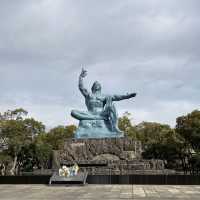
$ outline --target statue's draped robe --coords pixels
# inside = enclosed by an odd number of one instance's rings
[[[103,113],[102,113],[106,121],[107,119],[109,126],[108,128],[112,131],[114,132],[115,131],[119,132],[117,131],[119,131],[117,125],[117,118],[118,120],[117,112],[115,106],[112,101],[112,97],[111,96],[107,96],[106,99],[106,104],[105,104]]]

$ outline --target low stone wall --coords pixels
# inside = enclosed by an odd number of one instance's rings
[[[156,185],[160,184],[175,185],[200,185],[200,176],[198,175],[149,175],[142,174],[138,175],[88,175],[86,183],[91,184],[142,184],[152,184]],[[0,184],[48,184],[50,179],[51,175],[28,175],[24,176],[0,176]]]

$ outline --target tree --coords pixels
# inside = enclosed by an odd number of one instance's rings
[[[2,114],[0,112],[0,118],[1,122],[3,120],[22,120],[24,116],[27,116],[28,112],[22,108],[17,108],[19,109],[12,110],[8,110]]]
[[[9,165],[12,161],[11,155],[10,157],[5,151],[1,151],[3,152],[0,152],[0,175],[6,175],[8,170],[9,170],[10,165],[9,167]]]
[[[138,139],[142,142],[143,146],[143,152],[142,154],[144,158],[149,159],[160,159],[164,161],[166,167],[171,168],[179,168],[179,165],[181,165],[181,168],[185,170],[187,169],[187,165],[186,165],[188,154],[188,149],[183,138],[172,129],[169,125],[152,122],[143,122],[136,126],[138,137]]]
[[[198,153],[193,155],[189,158],[189,162],[191,173],[194,174],[200,174],[200,153]]]
[[[35,144],[36,157],[37,161],[37,168],[42,169],[46,169],[50,167],[50,162],[52,155],[52,146],[48,144],[42,143],[38,143],[40,144]]]
[[[118,125],[119,129],[125,133],[125,136],[135,138],[133,139],[137,139],[137,132],[135,126],[132,125],[131,120],[131,114],[127,112],[125,112],[123,116],[119,118]]]
[[[26,116],[28,112],[21,108],[11,111],[9,110],[4,113],[0,115],[1,116],[0,125],[0,140],[4,142],[4,147],[6,150],[9,156],[13,157],[12,167],[10,171],[10,172],[13,176],[17,171],[17,167],[19,167],[18,163],[18,159],[21,151],[23,147],[28,146],[32,143],[33,137],[34,135],[44,131],[45,127],[44,126],[41,122],[38,122],[33,119],[24,119],[24,116]]]
[[[19,171],[31,172],[35,169],[34,168],[40,169],[49,168],[50,164],[49,165],[52,153],[52,149],[50,145],[48,144],[46,144],[38,140],[35,140],[35,142],[29,144],[22,147],[21,150],[18,155],[18,164],[20,168]]]
[[[162,141],[166,139],[166,135],[168,135],[172,134],[172,130],[169,125],[157,123],[155,122],[142,122],[136,126],[137,134],[138,134],[138,138],[142,143],[144,145],[148,145],[157,143],[161,143]]]
[[[194,110],[194,111],[190,113],[185,116],[178,117],[176,121],[176,132],[180,134],[184,139],[185,137],[185,141],[188,142],[195,151],[198,152],[200,151],[200,111],[196,110]]]
[[[40,134],[45,132],[45,127],[42,122],[36,121],[35,119],[31,118],[27,118],[22,122],[24,122],[26,130],[27,131],[30,136],[31,134],[32,141],[34,138],[34,137]]]
[[[17,162],[18,155],[22,147],[26,144],[27,144],[31,142],[31,137],[26,131],[25,126],[22,120],[8,120],[6,121],[5,121],[3,126],[1,128],[1,136],[4,138],[6,138],[6,145],[10,156],[13,157],[13,166],[11,169],[11,174],[15,174],[16,170]]]
[[[44,137],[44,140],[46,140],[46,143],[50,144],[54,150],[57,150],[63,147],[65,139],[70,138],[73,136],[75,129],[76,131],[76,126],[72,125],[68,126],[58,126],[50,130],[46,135],[46,137]]]
[[[29,172],[33,171],[33,169],[37,164],[37,156],[35,148],[35,144],[33,143],[29,143],[31,144],[26,144],[23,146],[22,147],[19,153],[18,154],[18,171],[21,172],[26,171],[24,172]]]

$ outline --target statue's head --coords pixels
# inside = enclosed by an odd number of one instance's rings
[[[92,86],[91,91],[92,89],[92,93],[99,92],[101,92],[101,84],[97,81],[95,81]]]

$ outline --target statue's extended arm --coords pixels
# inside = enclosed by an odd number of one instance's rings
[[[112,97],[112,101],[118,101],[126,99],[132,98],[136,96],[136,93],[129,93],[131,94],[121,95],[113,95]]]
[[[83,80],[86,75],[87,75],[87,71],[83,69],[82,70],[82,71],[79,77],[79,85],[78,83],[79,89],[84,96],[88,96],[89,94],[89,93],[85,87],[84,88]]]

